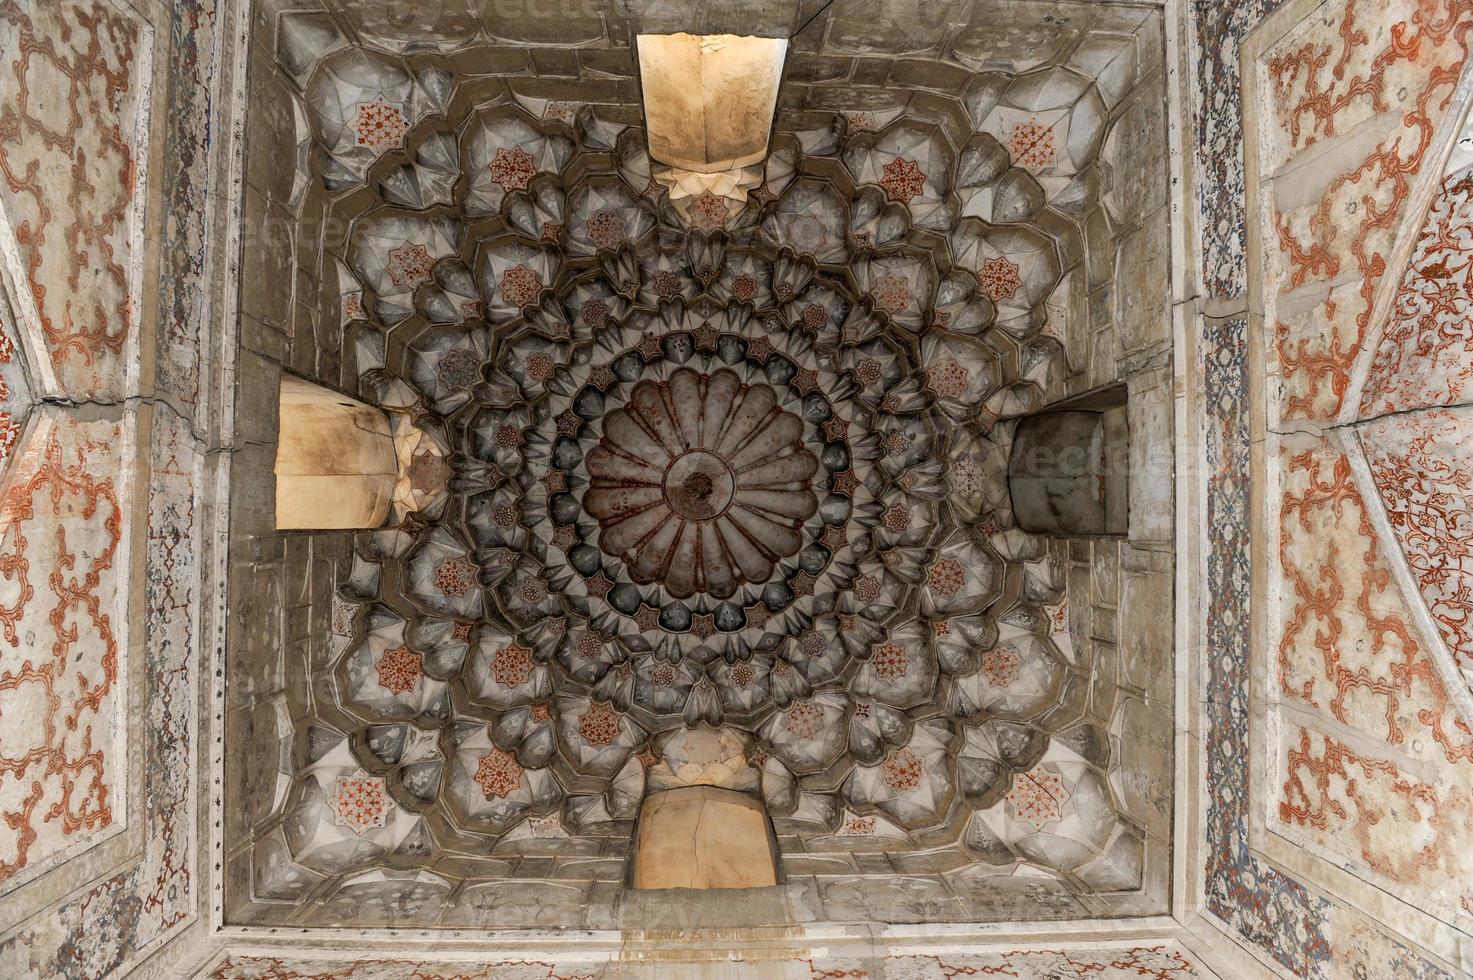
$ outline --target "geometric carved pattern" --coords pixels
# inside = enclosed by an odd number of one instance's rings
[[[549,813],[560,815],[556,840],[584,847],[618,833],[645,767],[681,729],[711,729],[744,740],[743,758],[763,761],[763,789],[801,800],[801,815],[784,803],[782,835],[832,836],[822,814],[861,813],[889,851],[944,838],[966,864],[1052,864],[1006,842],[985,860],[959,843],[970,819],[1011,820],[998,804],[1022,739],[1030,755],[1079,715],[1059,702],[1065,676],[1090,666],[1061,658],[1041,612],[1066,586],[1053,569],[999,553],[1036,544],[993,506],[1001,473],[961,462],[976,444],[1006,445],[996,423],[1041,405],[1065,374],[1057,344],[1036,345],[1047,299],[1061,278],[1059,228],[1021,216],[1009,238],[957,213],[960,180],[975,208],[1025,211],[1044,190],[1028,174],[968,170],[958,148],[983,143],[984,133],[883,124],[808,164],[802,143],[779,131],[772,165],[754,167],[746,199],[693,193],[679,201],[654,177],[638,127],[588,129],[591,110],[550,128],[515,102],[471,110],[459,119],[416,122],[403,145],[428,148],[405,166],[445,201],[413,211],[383,197],[413,192],[376,176],[342,201],[343,218],[376,230],[352,238],[343,262],[373,302],[355,325],[378,360],[343,363],[349,386],[405,413],[443,449],[445,490],[398,526],[357,536],[357,560],[378,570],[353,581],[365,604],[333,673],[362,692],[362,650],[409,645],[424,656],[418,689],[392,704],[377,689],[319,709],[361,763],[424,802],[413,809],[434,831],[428,853],[400,850],[392,863],[458,878],[452,854],[496,855],[465,872],[465,881],[495,880],[504,854],[528,853]],[[386,257],[408,241],[435,258],[425,281],[385,298]],[[970,271],[1003,255],[1018,281],[1004,310],[979,297]],[[973,677],[1003,627],[1021,684],[999,691]],[[1120,849],[1142,847],[1106,793],[1090,799],[1089,828],[1118,829]],[[1105,839],[1071,851],[1072,870],[1102,856]],[[1078,766],[1104,773],[1111,749],[1101,731],[1101,753]],[[402,740],[437,734],[411,761]],[[398,56],[350,45],[354,54],[400,65]],[[964,766],[973,789],[957,791]]]

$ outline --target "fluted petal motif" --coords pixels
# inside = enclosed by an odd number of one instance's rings
[[[658,582],[680,599],[700,593],[726,599],[744,583],[766,581],[777,562],[798,552],[802,541],[800,528],[818,509],[812,483],[819,461],[802,445],[802,420],[780,406],[772,388],[762,383],[745,386],[733,371],[722,369],[708,375],[683,367],[663,381],[643,380],[634,386],[626,404],[605,416],[601,442],[588,453],[586,464],[592,482],[583,499],[584,509],[600,523],[599,545],[606,554],[623,560],[633,580],[642,584]]]

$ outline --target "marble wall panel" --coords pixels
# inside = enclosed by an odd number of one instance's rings
[[[145,175],[154,29],[129,7],[107,3],[62,3],[24,7],[9,5],[0,14],[5,29],[0,44],[0,135],[0,231],[5,239],[2,252],[23,318],[38,354],[40,382],[45,392],[77,399],[120,399],[136,373],[139,321],[142,311],[142,191]]]
[[[231,954],[196,975],[196,980],[362,980],[482,980],[506,977],[554,980],[606,980],[668,976],[673,969],[691,976],[754,977],[806,980],[839,977],[867,980],[884,978],[998,975],[1027,980],[1118,980],[1141,977],[1170,980],[1215,976],[1197,958],[1172,944],[1150,946],[973,951],[964,947],[941,953],[887,953],[877,949],[853,954],[833,951],[807,956],[771,950],[751,950],[744,963],[715,965],[692,962],[642,963],[637,962],[561,961],[551,958],[470,965],[397,959],[307,959],[285,956]]]
[[[0,887],[8,889],[92,843],[117,832],[125,823],[128,692],[126,682],[127,614],[130,538],[135,518],[130,512],[134,422],[118,418],[84,421],[56,409],[38,413],[7,472],[0,507],[0,658],[0,696],[5,763],[0,769],[0,804],[7,826],[0,863]]]

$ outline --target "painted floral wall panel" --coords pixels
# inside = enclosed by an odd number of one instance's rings
[[[1355,361],[1373,336],[1372,310],[1390,261],[1412,186],[1433,150],[1434,132],[1445,117],[1466,55],[1465,38],[1473,11],[1463,3],[1429,5],[1408,0],[1352,1],[1305,20],[1264,57],[1258,101],[1260,178],[1269,181],[1271,206],[1258,217],[1265,246],[1265,301],[1280,384],[1270,409],[1270,419],[1335,419],[1343,409]]]
[[[1393,577],[1353,475],[1349,456],[1326,441],[1303,447],[1285,441],[1279,455],[1283,479],[1276,569],[1280,574],[1278,641],[1266,651],[1282,709],[1279,716],[1277,824],[1338,860],[1349,857],[1364,877],[1450,916],[1466,898],[1473,857],[1463,843],[1473,826],[1473,734],[1460,717],[1414,623],[1412,610]]]
[[[1373,479],[1397,543],[1436,626],[1438,637],[1459,673],[1455,682],[1473,688],[1473,407],[1461,406],[1383,416],[1365,425],[1361,432]],[[1465,358],[1473,368],[1473,355]]]
[[[128,521],[125,508],[131,425],[118,421],[81,421],[61,411],[38,414],[27,440],[7,470],[0,496],[0,810],[6,829],[0,836],[0,890],[13,878],[18,882],[123,825],[126,762],[123,753],[125,612]]]
[[[1473,864],[1463,843],[1473,824],[1473,741],[1464,686],[1448,651],[1461,645],[1467,588],[1460,560],[1468,501],[1458,452],[1468,435],[1459,413],[1439,417],[1397,416],[1374,421],[1362,431],[1270,435],[1266,456],[1269,626],[1261,649],[1271,711],[1267,731],[1269,829],[1444,920],[1467,916]],[[1416,181],[1427,166],[1440,166],[1457,119],[1448,115],[1467,53],[1462,40],[1473,27],[1473,6],[1354,1],[1322,7],[1261,56],[1258,103],[1260,177],[1269,202],[1262,219],[1264,307],[1269,346],[1268,424],[1271,430],[1333,426],[1362,407],[1392,410],[1458,400],[1464,372],[1473,372],[1458,317],[1462,194],[1457,180],[1445,181],[1424,221]],[[1406,274],[1392,264],[1414,241],[1417,248]],[[1376,316],[1396,290],[1386,334]],[[1358,378],[1370,369],[1364,396]]]
[[[1381,334],[1358,404],[1363,417],[1468,401],[1473,392],[1473,268],[1473,167],[1455,167],[1442,181],[1421,229],[1411,263],[1403,276],[1389,320]]]
[[[18,304],[38,346],[43,386],[74,398],[120,398],[126,391],[130,348],[136,345],[141,283],[141,190],[145,161],[136,140],[145,129],[153,31],[129,7],[109,2],[0,5],[0,201],[11,237],[4,249]]]

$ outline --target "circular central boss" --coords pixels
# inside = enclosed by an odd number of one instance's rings
[[[706,450],[696,448],[676,458],[666,470],[663,486],[664,497],[674,512],[685,519],[693,521],[708,521],[720,516],[730,506],[736,490],[736,477],[721,457]]]
[[[772,387],[764,383],[744,384],[733,370],[722,369],[707,375],[682,367],[664,381],[642,380],[632,388],[627,403],[604,416],[602,438],[584,460],[590,483],[581,503],[600,526],[598,545],[606,554],[621,559],[636,584],[660,584],[676,599],[702,593],[727,599],[745,582],[766,583],[778,562],[801,550],[803,523],[818,510],[812,483],[818,460],[803,444],[803,422],[780,404]]]

